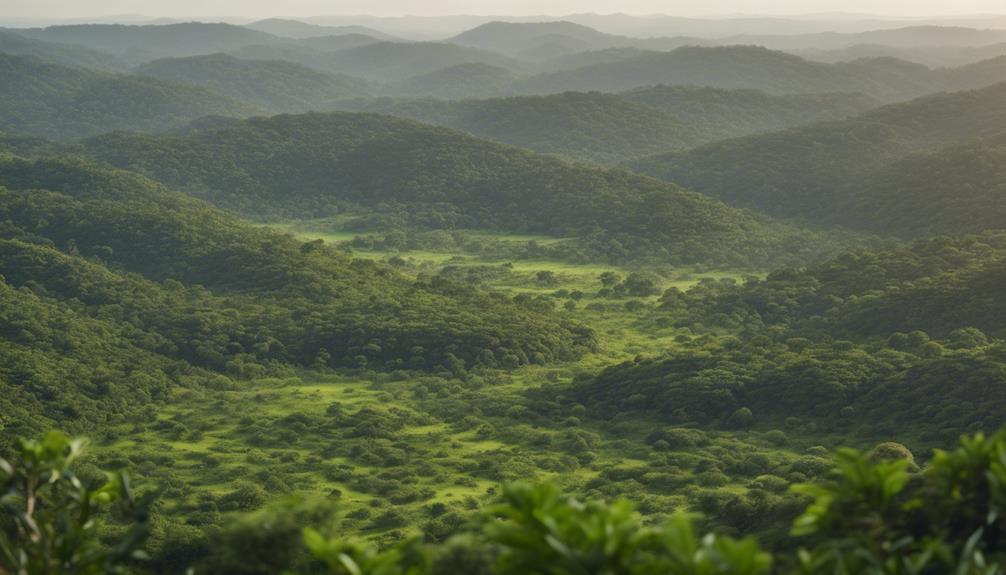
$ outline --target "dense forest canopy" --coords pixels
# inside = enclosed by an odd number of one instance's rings
[[[1006,272],[1006,236],[999,232],[986,235],[924,240],[894,251],[853,253],[805,270],[781,270],[740,284],[730,281],[701,283],[686,293],[673,288],[664,294],[650,321],[673,321],[689,327],[697,338],[664,357],[614,367],[581,386],[582,397],[607,413],[636,408],[656,410],[671,423],[720,420],[727,426],[739,409],[764,419],[812,418],[818,426],[896,429],[901,433],[918,433],[951,438],[967,431],[994,430],[1006,423],[1001,416],[1005,394],[1003,308],[995,295]],[[739,334],[716,343],[709,336],[735,330]]]
[[[198,87],[131,75],[116,75],[48,63],[34,56],[12,56],[0,53],[0,69],[5,80],[0,87],[0,129],[6,132],[42,136],[57,139],[73,139],[97,135],[112,129],[127,129],[157,131],[180,127],[194,120],[207,115],[250,116],[261,109]]]
[[[563,18],[318,16],[207,23],[164,20],[0,29],[0,575],[194,573],[771,575],[998,575],[1006,565],[1006,199],[1006,17],[863,20],[836,16],[720,18],[578,14]]]
[[[491,361],[515,364],[573,356],[593,344],[589,330],[500,298],[476,293],[460,286],[416,284],[383,267],[352,260],[318,243],[305,243],[246,224],[203,203],[167,191],[141,177],[72,160],[52,159],[31,161],[8,157],[0,160],[0,221],[4,221],[0,272],[9,301],[5,353],[10,353],[3,381],[15,386],[8,391],[34,396],[33,400],[46,404],[41,413],[51,417],[71,405],[78,416],[89,385],[105,378],[104,393],[120,385],[130,387],[146,362],[157,367],[159,393],[170,395],[185,374],[208,370],[239,376],[285,365],[381,363],[407,357],[411,368],[441,369],[448,358],[462,366]],[[92,393],[88,418],[103,417]],[[66,387],[61,379],[76,371],[79,387]]]
[[[1006,83],[979,90],[935,95],[870,111],[850,119],[718,142],[682,153],[655,156],[632,162],[632,167],[709,194],[734,205],[756,208],[777,215],[902,235],[919,235],[927,232],[958,233],[1001,227],[1003,222],[995,220],[1001,200],[995,192],[997,184],[989,179],[996,171],[996,149],[1006,128]],[[944,212],[936,195],[954,199],[953,206]],[[970,151],[965,162],[958,146]],[[943,156],[960,160],[950,166]],[[957,175],[945,172],[940,169],[952,169]]]
[[[827,94],[772,96],[758,91],[671,86],[656,86],[619,94],[569,92],[555,95],[455,101],[364,98],[340,102],[338,108],[350,111],[378,113],[409,118],[466,131],[476,136],[531,149],[599,163],[615,163],[647,154],[647,150],[687,149],[722,139],[852,116],[875,107],[876,103],[860,94]]]
[[[296,64],[280,60],[268,61],[243,60],[224,54],[155,60],[135,69],[136,74],[160,79],[165,81],[197,85],[238,100],[276,112],[290,112],[322,109],[337,100],[362,96],[374,89],[367,81],[347,76],[333,76]]]
[[[812,258],[818,253],[802,231],[744,211],[735,210],[688,191],[629,173],[574,164],[475,139],[453,131],[375,115],[336,113],[254,119],[177,138],[160,138],[120,133],[89,140],[83,145],[90,156],[123,168],[131,169],[195,194],[223,207],[261,218],[333,215],[348,203],[372,207],[403,206],[414,225],[436,228],[476,227],[595,239],[611,259],[662,258],[685,263],[707,260],[746,262]],[[832,247],[824,237],[815,243],[827,250]]]

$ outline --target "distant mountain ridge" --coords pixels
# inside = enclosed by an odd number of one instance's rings
[[[330,75],[290,62],[277,60],[269,61],[244,60],[223,54],[157,60],[134,69],[134,73],[163,80],[197,85],[238,100],[276,112],[291,112],[324,109],[334,101],[366,95],[376,88],[368,82],[358,78]]]

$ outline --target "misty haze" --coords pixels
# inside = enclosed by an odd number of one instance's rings
[[[0,575],[210,574],[499,575],[1003,575],[1006,565],[1006,10],[1001,1],[781,0],[482,2],[244,1],[0,0]]]

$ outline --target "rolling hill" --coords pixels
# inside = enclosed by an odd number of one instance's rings
[[[346,74],[388,82],[407,79],[461,64],[480,63],[515,71],[522,69],[525,65],[499,54],[483,50],[444,43],[425,42],[421,43],[403,43],[383,42],[333,52],[329,56],[328,69],[341,71]]]
[[[159,131],[180,127],[197,118],[208,115],[246,116],[258,113],[259,109],[198,87],[182,85],[144,77],[108,74],[46,63],[32,57],[9,56],[0,54],[0,71],[6,81],[0,84],[0,130],[12,133],[43,136],[58,139],[72,139],[90,136],[116,129]]]
[[[803,260],[834,248],[828,238],[816,237],[652,179],[565,162],[474,138],[455,131],[382,116],[339,113],[259,118],[174,138],[119,133],[88,140],[85,153],[107,163],[136,170],[223,207],[260,218],[318,218],[356,204],[385,210],[398,206],[406,220],[429,227],[469,227],[588,238],[609,260],[644,257],[681,262],[730,261],[752,266],[757,261]]]
[[[944,237],[921,241],[892,251],[851,253],[806,270],[781,270],[741,285],[731,282],[709,282],[687,293],[672,289],[655,315],[702,328],[702,334],[744,325],[744,336],[709,344],[700,337],[660,357],[637,360],[607,369],[595,378],[584,378],[574,396],[591,410],[601,413],[646,412],[671,424],[715,424],[731,429],[737,410],[768,426],[785,424],[790,430],[813,422],[813,430],[848,430],[852,424],[860,432],[927,434],[931,438],[953,438],[966,429],[994,429],[1006,424],[1006,376],[1002,366],[1003,302],[999,294],[1006,275],[1006,236],[1002,232],[953,239]],[[651,440],[682,438],[681,433],[655,432]]]
[[[854,33],[829,32],[809,34],[785,35],[740,35],[731,37],[726,40],[731,43],[760,45],[773,49],[841,49],[859,45],[873,45],[897,48],[911,48],[923,46],[960,47],[979,47],[1006,41],[1006,30],[988,29],[979,29],[957,26],[909,26],[895,29],[883,29]]]
[[[333,26],[324,26],[295,20],[276,18],[270,18],[246,24],[245,27],[276,36],[297,39],[307,39],[353,35],[363,35],[382,41],[400,41],[401,39],[369,27],[357,25]]]
[[[861,44],[839,49],[823,49],[809,48],[789,51],[807,59],[833,63],[868,58],[889,57],[919,63],[931,67],[950,67],[966,65],[1006,55],[1006,42],[977,47],[958,47],[934,46],[898,47],[869,44]]]
[[[611,47],[611,43],[615,37],[582,25],[563,21],[523,23],[495,21],[484,24],[453,37],[447,40],[452,43],[497,52],[514,55],[526,51],[528,47],[547,39],[564,38],[583,49],[578,51]]]
[[[372,112],[408,118],[461,130],[479,137],[526,148],[544,153],[558,154],[571,158],[602,163],[614,163],[652,151],[693,147],[701,141],[697,130],[671,114],[608,94],[571,92],[557,95],[449,102],[432,100],[361,100],[341,103],[340,107],[351,111]]]
[[[549,313],[463,287],[422,285],[375,264],[356,261],[319,243],[306,243],[247,223],[182,194],[173,193],[141,177],[67,158],[24,159],[0,157],[0,315],[4,320],[0,336],[4,378],[0,378],[3,401],[16,398],[19,425],[58,424],[79,428],[165,401],[183,388],[227,385],[225,377],[241,378],[281,372],[284,367],[362,366],[435,370],[498,361],[517,364],[573,357],[592,344],[592,332]]]
[[[705,88],[658,86],[615,95],[573,92],[556,95],[457,101],[373,99],[353,100],[339,103],[338,108],[349,111],[378,113],[412,119],[462,130],[482,138],[576,159],[611,164],[643,155],[646,151],[686,149],[717,140],[852,116],[876,106],[869,98],[855,94],[839,94],[774,96],[752,90],[734,91]]]
[[[22,36],[15,30],[9,30],[0,29],[0,52],[10,55],[25,56],[34,56],[49,62],[69,66],[85,68],[110,72],[122,72],[128,70],[128,65],[121,59],[111,54],[89,49],[79,46],[72,46],[51,42],[47,42]]]
[[[875,101],[860,94],[846,93],[772,95],[754,90],[727,90],[704,87],[674,86],[657,86],[633,90],[619,94],[622,99],[657,109],[674,115],[701,135],[702,141],[707,142],[762,132],[769,132],[817,122],[840,119],[862,113],[877,106]]]
[[[848,208],[834,214],[831,221],[844,225],[907,237],[921,237],[944,234],[972,233],[1006,228],[1006,136],[944,149],[930,153],[913,154],[852,180]]]
[[[479,62],[459,64],[400,81],[386,87],[386,92],[412,97],[426,97],[454,99],[489,97],[512,92],[518,77],[508,69]]]
[[[936,95],[871,111],[855,118],[774,133],[718,142],[680,154],[661,155],[633,162],[634,168],[701,191],[734,205],[752,207],[780,216],[904,234],[923,233],[927,230],[955,231],[951,221],[964,225],[960,231],[975,231],[973,224],[989,222],[992,212],[983,214],[982,195],[993,193],[997,154],[994,148],[975,152],[975,158],[965,158],[969,152],[947,150],[948,158],[907,158],[915,154],[931,154],[947,148],[1000,137],[1006,130],[1006,83],[979,90]],[[959,192],[971,198],[958,204],[947,222],[932,200],[940,193],[954,198]],[[975,168],[974,172],[954,168],[953,175],[937,172],[938,168],[950,169],[948,161]],[[923,174],[929,174],[926,183],[916,178]],[[868,215],[884,205],[883,211]],[[877,219],[882,212],[888,219]]]
[[[515,22],[493,21],[475,27],[449,39],[451,43],[479,48],[529,60],[556,58],[581,52],[623,48],[632,48],[650,50],[670,50],[684,46],[709,43],[701,39],[682,37],[652,37],[646,38],[623,36],[604,33],[584,25],[562,20],[547,22]]]
[[[375,88],[369,82],[348,76],[332,76],[291,62],[274,60],[270,61],[244,60],[222,54],[157,60],[134,69],[135,74],[178,83],[197,85],[234,99],[246,102],[274,112],[288,112],[318,110],[328,106],[332,101],[365,95]]]
[[[546,93],[569,91],[596,91],[616,92],[658,84],[704,86],[729,89],[755,89],[778,95],[801,93],[858,92],[879,100],[890,101],[904,100],[943,90],[983,87],[1003,80],[997,64],[977,63],[965,69],[932,70],[922,65],[886,58],[831,64],[809,61],[793,55],[752,46],[729,46],[725,47],[685,47],[669,52],[646,52],[630,57],[601,62],[573,69],[541,74],[523,82],[522,89],[527,92]]]
[[[80,46],[112,54],[133,65],[167,57],[181,57],[223,52],[249,45],[278,43],[283,41],[270,34],[243,27],[220,23],[189,22],[177,24],[159,25],[134,25],[100,24],[53,26],[47,28],[18,30],[18,34],[50,42]]]

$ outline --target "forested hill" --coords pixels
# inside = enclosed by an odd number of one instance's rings
[[[512,92],[517,75],[508,69],[480,62],[468,62],[451,66],[409,78],[386,86],[386,92],[411,97],[429,97],[451,99],[489,97]]]
[[[571,358],[594,344],[591,332],[541,308],[445,282],[435,285],[409,280],[377,264],[352,260],[318,242],[306,243],[243,222],[200,201],[168,191],[140,176],[67,159],[24,160],[0,156],[0,316],[5,329],[0,330],[0,401],[5,414],[26,414],[12,421],[77,420],[76,425],[99,422],[121,410],[168,398],[178,386],[213,385],[213,372],[235,377],[261,376],[287,367],[362,366],[454,371],[481,364],[513,366]]]
[[[859,94],[826,94],[775,96],[756,91],[672,86],[657,86],[615,95],[595,92],[587,93],[572,92],[546,96],[531,96],[450,102],[434,100],[358,99],[338,103],[339,109],[393,115],[463,130],[479,137],[577,159],[603,163],[616,163],[652,152],[688,148],[720,139],[787,128],[827,120],[837,120],[863,112],[877,105],[873,100]]]
[[[913,154],[854,180],[849,209],[835,212],[831,221],[883,233],[891,233],[906,237],[923,237],[928,235],[971,232],[1006,228],[1006,131],[1003,136],[927,153]]]
[[[160,131],[182,126],[195,119],[208,115],[248,116],[257,113],[259,109],[198,87],[171,83],[151,78],[125,75],[114,75],[48,63],[31,56],[12,56],[0,53],[0,75],[4,80],[0,85],[0,131],[65,139],[86,137],[117,129]]]
[[[373,112],[403,117],[462,130],[477,136],[546,153],[554,153],[577,159],[606,163],[613,163],[659,150],[684,149],[702,143],[697,127],[689,126],[672,114],[609,94],[572,92],[558,95],[450,102],[434,100],[407,101],[383,99],[356,100],[339,104],[341,108],[353,111]]]
[[[327,69],[384,82],[398,81],[426,74],[460,64],[481,63],[513,71],[525,69],[528,65],[493,52],[451,44],[430,42],[413,43],[382,42],[337,51],[327,55]]]
[[[931,231],[978,231],[977,223],[1001,228],[1005,222],[991,219],[1003,212],[995,175],[999,169],[996,139],[1006,132],[1006,83],[980,90],[937,95],[879,109],[848,120],[720,142],[683,153],[657,156],[631,163],[638,170],[673,181],[721,199],[733,205],[752,207],[777,215],[801,218],[811,222],[842,225],[911,235]],[[938,157],[932,160],[905,159],[912,154],[937,153],[943,148],[971,144],[990,152],[982,152],[963,163]],[[948,213],[939,209],[945,202],[929,203],[940,195],[956,202]],[[950,156],[962,159],[960,151],[947,150]]]
[[[337,113],[255,118],[178,137],[158,137],[116,132],[84,143],[88,155],[113,165],[136,170],[223,207],[260,218],[313,218],[331,215],[353,204],[378,209],[400,209],[410,224],[428,227],[486,228],[588,238],[611,259],[650,257],[657,260],[681,262],[731,262],[751,267],[755,262],[804,260],[835,246],[823,236],[814,236],[648,177],[576,164],[477,139],[455,131],[383,116]]]
[[[292,112],[325,109],[335,100],[365,96],[376,88],[368,81],[343,75],[337,76],[317,71],[295,63],[278,60],[245,60],[222,54],[156,60],[135,69],[134,74],[163,80],[200,86],[237,100],[249,103],[274,112]]]
[[[858,93],[835,93],[772,95],[758,90],[728,90],[706,87],[662,85],[637,89],[619,94],[621,98],[673,114],[686,124],[695,128],[706,142],[764,132],[776,131],[808,124],[841,119],[863,113],[878,106],[875,100]]]
[[[23,36],[15,31],[11,30],[0,29],[0,52],[11,55],[28,56],[34,56],[47,61],[63,65],[87,68],[97,70],[121,72],[128,69],[126,62],[111,54],[85,48],[81,46],[75,46],[43,41]]]
[[[883,101],[900,101],[944,90],[977,88],[994,84],[1002,79],[1000,60],[982,62],[958,69],[931,69],[922,65],[889,58],[881,58],[834,64],[808,61],[797,56],[752,46],[695,47],[689,46],[666,52],[644,52],[633,56],[535,76],[521,84],[522,91],[529,93],[552,93],[566,91],[596,91],[616,92],[658,84],[704,86],[729,89],[756,89],[775,94],[843,92],[858,92]]]
[[[950,441],[966,431],[991,430],[1006,424],[1006,347],[1001,319],[1006,311],[1000,293],[1006,277],[1006,235],[1000,232],[977,236],[929,239],[893,251],[851,253],[809,270],[782,270],[741,285],[728,281],[706,281],[685,293],[673,288],[665,293],[653,319],[690,327],[696,337],[683,339],[665,357],[642,360],[610,368],[596,378],[582,381],[576,397],[600,414],[647,411],[671,423],[717,423],[723,427],[781,426],[801,432],[876,433]],[[681,440],[674,432],[657,433],[650,440]],[[741,334],[720,339],[709,336],[724,333]]]

